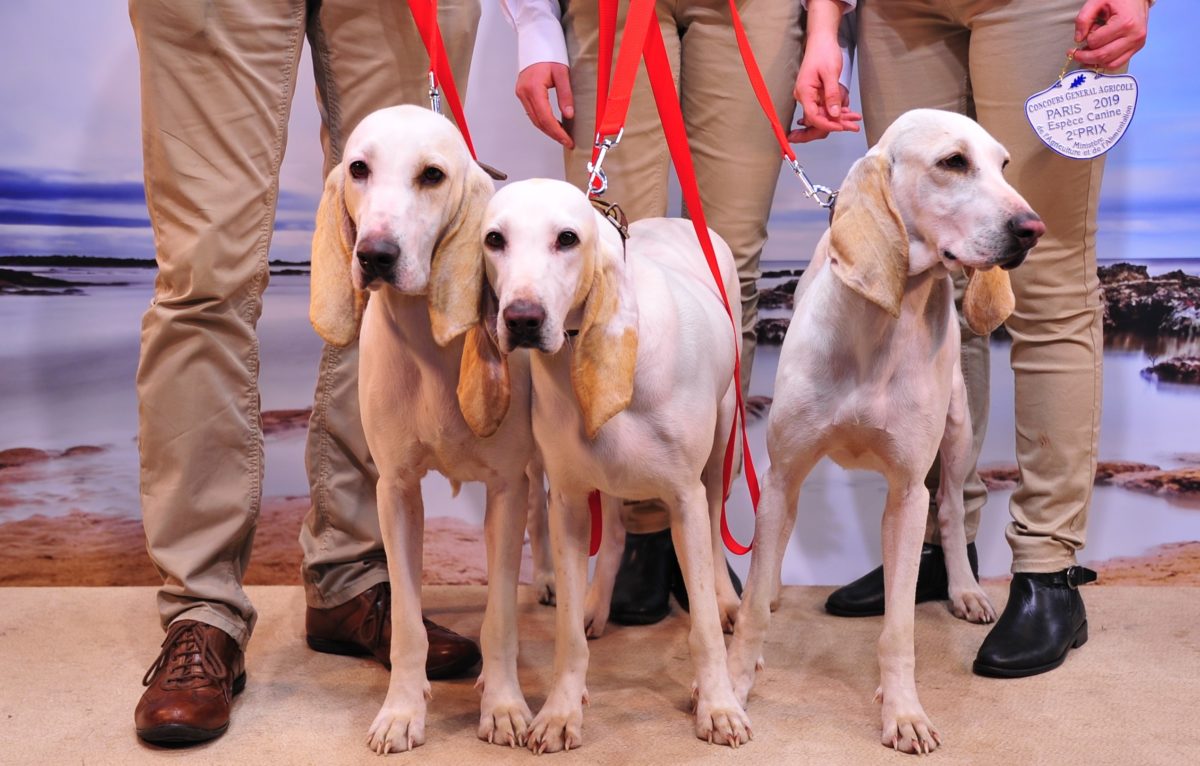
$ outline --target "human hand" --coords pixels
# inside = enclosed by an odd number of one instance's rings
[[[794,143],[804,143],[825,138],[832,132],[850,131],[859,132],[862,115],[849,109],[849,92],[839,81],[842,64],[842,53],[835,40],[810,40],[796,82],[794,95],[802,108],[801,129],[795,129],[788,134],[788,140]]]
[[[565,128],[574,117],[573,95],[571,89],[568,65],[552,62],[539,62],[525,67],[518,75],[515,92],[531,122],[553,140],[569,149],[574,148],[574,142]],[[559,109],[563,119],[562,124],[555,118],[549,99],[549,90],[554,88]]]
[[[1085,66],[1106,69],[1116,69],[1128,63],[1132,56],[1144,46],[1146,40],[1149,3],[1145,0],[1086,0],[1075,20],[1075,44],[1086,43],[1086,47],[1074,51],[1073,58]]]

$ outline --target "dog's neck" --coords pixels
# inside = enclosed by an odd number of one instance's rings
[[[367,310],[380,312],[386,320],[387,332],[394,334],[406,348],[413,349],[415,354],[417,349],[439,350],[440,348],[434,340],[427,296],[423,294],[405,294],[386,286],[370,292]]]

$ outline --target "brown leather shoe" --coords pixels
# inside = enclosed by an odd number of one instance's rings
[[[308,607],[306,611],[307,644],[316,651],[349,656],[372,656],[390,670],[391,606],[390,583],[379,583],[344,604],[326,609]],[[436,680],[460,677],[480,662],[481,656],[476,642],[423,618],[429,644],[426,668],[427,677]]]
[[[243,653],[231,637],[218,628],[193,620],[180,620],[170,625],[159,656],[148,670],[142,682],[146,688],[135,709],[135,725],[138,736],[147,742],[158,745],[184,745],[210,740],[223,734],[229,726],[232,697],[244,689],[246,681]]]

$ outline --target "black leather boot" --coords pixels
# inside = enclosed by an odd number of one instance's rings
[[[615,581],[610,611],[610,620],[622,625],[643,625],[657,623],[666,617],[670,610],[669,600],[674,560],[674,553],[670,529],[659,532],[644,534],[626,533],[624,550]]]
[[[849,617],[879,616],[884,614],[884,578],[882,565],[851,583],[836,590],[829,596],[825,604],[826,611],[836,616]],[[942,546],[926,543],[922,547],[916,590],[916,603],[948,599],[948,580]],[[973,542],[967,545],[968,559],[972,573],[978,581],[978,563],[976,547]]]
[[[1036,675],[1056,668],[1063,663],[1070,649],[1077,648],[1087,641],[1088,635],[1086,612],[1078,586],[1097,580],[1096,572],[1083,567],[1075,566],[1054,573],[1015,573],[1011,582],[1009,598],[1003,613],[982,644],[973,666],[975,674],[989,677],[1012,678]]]

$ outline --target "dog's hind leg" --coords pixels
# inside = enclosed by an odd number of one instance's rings
[[[752,558],[732,642],[729,648],[729,669],[734,691],[740,702],[745,705],[757,671],[762,665],[762,650],[771,617],[784,552],[796,519],[799,489],[815,462],[815,457],[803,457],[786,465],[782,462],[773,463],[765,478],[755,523]]]
[[[689,645],[696,672],[696,680],[693,692],[695,707],[695,729],[697,737],[713,743],[730,745],[736,747],[749,741],[751,735],[749,718],[734,694],[728,673],[727,654],[718,614],[714,580],[714,562],[705,488],[698,483],[686,489],[670,501],[671,535],[688,593],[691,622]]]
[[[621,500],[602,493],[602,537],[591,582],[587,591],[584,614],[585,631],[588,638],[598,638],[604,634],[610,612],[613,589],[623,553],[626,532],[620,514]]]
[[[976,623],[990,623],[996,619],[996,611],[972,573],[967,554],[964,521],[965,514],[963,488],[971,467],[972,427],[966,401],[966,391],[960,363],[955,363],[951,393],[944,435],[940,448],[941,463],[938,497],[938,522],[947,571],[951,612],[957,617]]]
[[[427,633],[422,621],[421,592],[424,516],[419,481],[405,482],[380,465],[381,476],[378,486],[378,510],[391,588],[390,678],[386,699],[369,730],[368,746],[378,754],[409,750],[424,743],[425,733],[426,701],[432,695],[425,671],[428,648]]]
[[[532,722],[527,744],[534,753],[552,752],[579,747],[582,743],[582,727],[583,705],[587,698],[586,679],[589,651],[584,631],[583,600],[587,577],[588,542],[590,530],[586,491],[565,497],[562,488],[552,485],[549,493],[550,505],[549,512],[550,530],[554,556],[557,593],[554,677],[551,689],[541,709]]]
[[[921,481],[912,477],[889,476],[889,490],[882,525],[885,608],[884,623],[878,646],[881,682],[877,695],[882,707],[882,744],[904,752],[919,753],[933,751],[940,743],[940,738],[922,707],[916,691],[914,636],[916,582],[927,513],[929,494]]]
[[[553,605],[555,601],[554,569],[550,543],[544,470],[540,456],[536,454],[527,467],[526,474],[529,481],[527,531],[530,544],[533,567],[532,579],[539,604]]]
[[[522,693],[517,673],[518,639],[517,614],[517,588],[530,490],[525,473],[516,472],[517,480],[489,483],[485,524],[488,564],[488,596],[481,632],[483,667],[478,684],[482,693],[478,736],[487,742],[510,746],[524,746],[532,714]]]

